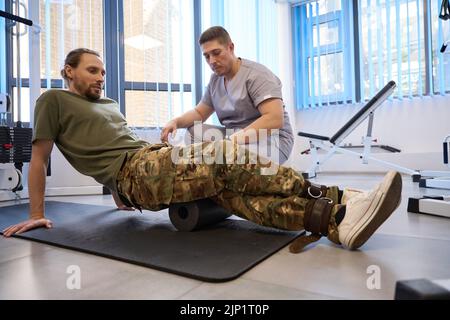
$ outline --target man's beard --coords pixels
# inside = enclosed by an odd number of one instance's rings
[[[99,94],[98,94],[94,92],[93,91],[94,88],[90,86],[85,89],[81,87],[83,86],[77,85],[75,83],[75,86],[78,92],[82,93],[86,97],[91,100],[98,100],[101,96],[101,89]]]
[[[87,97],[92,100],[98,100],[101,96],[101,89],[99,94],[98,94],[92,91],[91,90],[90,86],[86,91],[85,93],[86,97]]]

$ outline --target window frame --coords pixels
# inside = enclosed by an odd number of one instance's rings
[[[140,91],[163,92],[167,91],[174,92],[181,92],[181,83],[171,83],[169,88],[168,82],[151,82],[125,81],[124,42],[123,34],[124,29],[123,4],[123,0],[103,0],[103,26],[104,56],[105,68],[108,75],[105,80],[105,96],[118,102],[122,113],[126,116],[126,110],[125,91]],[[183,83],[183,92],[190,92],[195,95],[196,104],[202,99],[201,58],[201,53],[196,41],[199,37],[201,33],[201,0],[193,0],[194,12],[193,10],[194,30],[195,62],[194,70],[195,74],[195,83]],[[6,69],[7,73],[6,82],[6,91],[12,97],[17,81],[13,74],[13,50],[11,33],[7,32],[5,37],[6,43],[5,49],[6,57]],[[65,87],[63,79],[50,79],[50,88],[60,89]],[[21,78],[21,88],[29,88],[30,78]],[[5,10],[10,13],[12,9],[12,0],[5,0]],[[47,79],[41,77],[41,88],[47,88]],[[23,122],[24,126],[29,126],[29,122]],[[144,128],[157,128],[154,126],[147,126]],[[112,33],[111,30],[118,30],[118,33]],[[15,123],[14,119],[11,119],[11,123]]]
[[[295,64],[296,75],[295,76],[296,81],[295,90],[296,95],[295,99],[297,105],[309,105],[313,107],[324,105],[328,105],[341,104],[355,100],[355,90],[351,89],[354,82],[354,72],[348,72],[353,69],[350,62],[354,54],[353,49],[353,45],[346,49],[343,44],[344,37],[352,36],[353,32],[350,27],[349,11],[344,10],[345,2],[341,0],[341,9],[333,12],[307,17],[306,6],[311,4],[307,3],[300,6],[299,11],[299,16],[293,17],[294,57],[297,57]],[[316,91],[315,84],[311,84],[310,74],[311,70],[308,59],[316,59],[328,55],[342,53],[343,64],[343,68],[346,69],[343,76],[344,82],[344,90],[339,94],[321,95],[321,90]],[[334,44],[311,47],[306,40],[308,29],[313,28],[309,32],[317,33],[317,26],[336,21],[338,36],[338,41]],[[296,21],[302,21],[306,22],[302,24],[296,25]],[[305,48],[305,50],[298,50],[298,44],[301,44],[301,48]],[[310,95],[311,90],[319,94]],[[302,103],[299,103],[300,95]],[[294,7],[292,12],[295,16]],[[316,63],[313,62],[312,69]],[[298,73],[303,76],[298,76]]]
[[[195,84],[184,83],[181,91],[181,83],[171,83],[169,88],[169,83],[163,82],[125,81],[125,60],[123,0],[103,0],[104,14],[104,30],[118,30],[118,35],[114,36],[105,36],[110,33],[104,32],[104,46],[106,71],[109,76],[105,87],[105,94],[110,98],[119,102],[121,112],[126,116],[126,100],[125,95],[126,91],[173,92],[190,92],[194,93],[192,89],[202,88],[197,83],[197,75]],[[200,28],[196,28],[198,22],[201,18],[197,14],[197,5],[200,6],[200,0],[193,0],[194,8],[194,41],[199,37],[199,33]],[[198,55],[196,50],[195,55],[195,64],[194,71],[196,75],[199,74],[199,69],[200,64],[197,60]],[[197,104],[200,101],[201,95],[199,99],[197,91],[195,91]],[[154,126],[146,126],[138,128],[158,128]],[[113,78],[111,75],[117,75]]]

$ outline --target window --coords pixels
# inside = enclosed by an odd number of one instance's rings
[[[276,1],[271,0],[267,1],[255,0],[201,0],[202,16],[202,31],[212,26],[219,25],[224,27],[229,33],[232,40],[235,45],[235,53],[237,56],[258,62],[264,65],[277,75],[279,60],[278,51],[273,49],[278,46],[277,11]],[[203,59],[203,83],[208,84],[211,74],[211,70],[207,64]]]
[[[295,89],[298,105],[305,106],[316,106],[333,103],[351,101],[354,97],[353,77],[351,60],[353,52],[349,42],[351,21],[349,11],[345,9],[344,5],[348,5],[349,1],[334,0],[313,2],[294,7],[293,11],[294,29],[294,50],[296,73]]]
[[[193,37],[193,2],[189,0],[124,0],[124,45],[125,63],[124,67],[125,75],[125,108],[128,125],[138,127],[160,127],[174,117],[191,108],[195,104],[191,91],[191,85],[194,74]]]
[[[60,72],[63,66],[65,57],[70,50],[80,47],[88,48],[98,52],[103,56],[103,0],[40,0],[40,24],[42,28],[41,37],[41,78],[46,79],[47,87],[51,87],[50,79],[61,79]]]
[[[110,63],[123,65],[118,71],[124,74],[123,79],[112,73],[107,75],[124,94],[124,110],[130,125],[138,127],[161,127],[165,122],[192,107],[194,102],[191,86],[195,66],[192,47],[193,39],[193,0],[118,0],[119,6],[113,6],[113,1],[93,0],[39,0],[40,47],[40,66],[41,88],[64,88],[60,73],[65,57],[70,50],[80,47],[85,47],[98,51],[106,63],[106,43],[122,35],[109,29],[104,33],[104,11],[110,12],[119,7],[124,9],[115,12],[115,18],[122,19],[123,40],[112,49],[123,50],[123,56],[113,58]],[[29,80],[29,64],[28,29],[19,24],[19,38],[21,50],[20,62],[17,62],[16,37],[11,37],[12,61],[6,62],[14,73],[9,86],[6,90],[12,93],[15,111],[14,120],[30,121]],[[10,12],[24,17],[28,16],[28,1],[20,0],[19,11],[17,11],[13,1],[8,0]],[[17,112],[19,102],[21,112]]]
[[[269,68],[272,72],[278,75],[279,56],[278,50],[273,49],[278,47],[277,12],[276,1],[270,0],[266,1],[256,0],[201,0],[201,13],[202,31],[212,26],[220,25],[224,27],[228,32],[235,46],[235,52],[236,56],[258,62]],[[212,73],[210,68],[202,56],[202,83],[206,86],[209,82]],[[220,124],[216,114],[213,114],[209,121],[213,124],[218,125]]]
[[[66,54],[71,50],[80,47],[86,47],[97,51],[103,56],[103,0],[39,0],[39,13],[40,19],[39,24],[41,28],[40,36],[41,40],[40,53],[41,68],[40,73],[42,88],[63,88],[63,81],[60,74]],[[30,29],[22,24],[17,24],[12,30],[13,34],[12,43],[12,63],[13,77],[11,85],[14,110],[14,121],[30,122],[29,68],[29,41],[28,37]],[[19,12],[14,2],[11,12],[22,17],[28,17],[28,1],[21,0],[19,4]],[[20,47],[20,61],[18,61],[17,46],[17,39],[19,39]]]
[[[349,102],[353,103],[369,99],[390,80],[396,81],[397,87],[394,96],[400,98],[440,93],[444,94],[450,90],[450,83],[447,78],[450,70],[449,55],[443,55],[439,51],[445,39],[444,35],[450,24],[438,18],[441,1],[437,0],[369,0],[353,1],[331,0],[318,0],[294,6],[292,10],[293,22],[295,67],[296,73],[295,84],[297,105],[299,109],[314,106]]]
[[[425,91],[426,70],[425,57],[423,2],[415,0],[402,1],[376,0],[358,0],[360,27],[361,89],[362,98],[368,99],[384,86],[388,81],[393,80],[398,84],[394,95],[400,98],[404,97],[421,96]]]

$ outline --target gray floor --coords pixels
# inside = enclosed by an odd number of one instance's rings
[[[334,245],[324,238],[300,254],[292,254],[285,248],[253,268],[235,281],[217,284],[198,281],[118,261],[14,238],[0,238],[0,299],[275,299],[393,299],[396,281],[415,278],[442,279],[450,278],[450,219],[446,218],[408,213],[406,209],[408,197],[426,194],[449,195],[450,191],[419,189],[418,185],[411,182],[409,177],[404,177],[403,201],[395,213],[360,250],[351,252]],[[369,189],[382,177],[378,175],[322,175],[315,182]],[[109,205],[114,205],[109,196],[84,196],[80,197],[54,197],[50,200]],[[69,265],[79,265],[81,273],[81,289],[67,289],[66,283],[71,275],[66,272]],[[14,202],[2,202],[0,206],[10,205]]]

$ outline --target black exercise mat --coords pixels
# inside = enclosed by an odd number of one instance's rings
[[[231,280],[239,276],[289,243],[302,233],[282,231],[270,228],[262,227],[248,221],[228,219],[218,224],[193,232],[178,232],[171,223],[166,210],[157,212],[146,211],[140,212],[119,211],[112,207],[61,202],[50,201],[46,203],[46,215],[53,223],[53,229],[37,229],[15,236],[23,238],[111,258],[205,281],[218,282]],[[0,232],[8,226],[27,219],[28,215],[28,203],[0,208]]]

